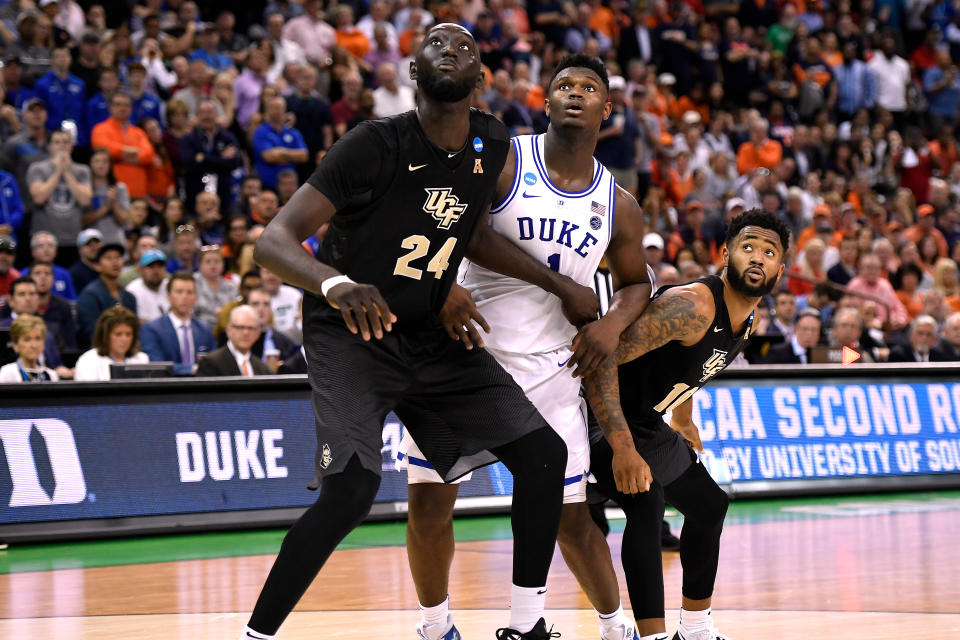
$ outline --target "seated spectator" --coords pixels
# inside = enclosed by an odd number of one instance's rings
[[[765,168],[773,171],[780,163],[783,156],[783,149],[780,143],[768,138],[768,122],[761,118],[756,118],[749,126],[750,139],[741,144],[737,151],[737,170],[742,175],[748,174],[758,168]]]
[[[280,206],[278,195],[269,189],[265,189],[259,193],[256,199],[255,206],[251,216],[254,222],[261,225],[266,225],[274,218],[279,210]]]
[[[92,342],[92,348],[81,355],[76,364],[74,379],[78,381],[105,381],[111,379],[110,364],[137,364],[150,362],[147,354],[141,351],[138,339],[139,323],[135,314],[124,307],[116,306],[104,311],[96,322]]]
[[[261,96],[264,88],[268,85],[267,78],[268,63],[265,51],[259,47],[250,48],[249,57],[244,71],[235,79],[234,86],[236,101],[236,120],[241,127],[247,128],[260,106]]]
[[[77,330],[72,305],[67,299],[55,294],[51,290],[54,285],[54,265],[48,262],[35,261],[30,268],[30,278],[36,285],[38,297],[37,314],[41,316],[47,326],[48,330],[54,337],[57,350],[64,358],[69,354],[77,355],[78,351],[76,339]]]
[[[41,357],[43,353],[46,335],[46,326],[41,318],[30,315],[24,315],[17,318],[10,327],[10,338],[13,349],[18,356],[16,361],[0,367],[0,382],[4,383],[13,382],[31,382],[56,381],[60,379],[55,371],[41,364]]]
[[[218,317],[216,325],[212,330],[217,340],[220,345],[224,344],[224,330],[229,320],[229,313],[237,306],[248,303],[248,298],[249,294],[252,290],[260,288],[261,284],[260,274],[258,269],[254,269],[243,273],[240,279],[240,283],[238,289],[238,295],[235,300],[225,304]]]
[[[196,375],[205,377],[222,376],[240,376],[269,375],[273,372],[261,361],[252,354],[251,347],[260,335],[261,331],[257,312],[247,305],[240,305],[232,310],[226,330],[227,340],[226,345],[207,354],[199,363]]]
[[[374,111],[377,117],[384,117],[405,112],[415,107],[414,91],[408,87],[397,83],[397,66],[391,62],[383,62],[376,68],[378,87],[373,91],[374,105]]]
[[[262,334],[253,346],[253,350],[256,355],[271,367],[271,371],[275,372],[281,361],[285,361],[296,353],[298,344],[285,335],[274,328],[274,318],[270,302],[270,296],[263,288],[250,290],[248,297],[248,304],[258,313]]]
[[[78,234],[77,241],[79,259],[68,269],[76,290],[78,294],[89,284],[99,277],[99,272],[97,268],[96,256],[102,244],[103,237],[101,232],[95,229],[85,229]]]
[[[363,80],[359,73],[350,72],[341,78],[341,89],[342,97],[331,104],[331,112],[334,128],[335,138],[339,139],[347,130],[348,123],[359,111],[359,103],[361,94],[363,90]]]
[[[932,350],[938,339],[937,330],[937,321],[931,316],[921,313],[909,326],[908,333],[909,345],[899,344],[894,346],[890,349],[889,362],[909,362],[918,363],[938,361],[941,354]]]
[[[132,105],[130,97],[124,93],[117,93],[110,101],[110,118],[93,128],[91,143],[94,148],[106,148],[114,164],[113,171],[115,178],[127,185],[131,198],[145,198],[147,194],[147,168],[154,162],[155,152],[153,146],[143,130],[129,122]]]
[[[845,237],[840,241],[839,250],[839,262],[832,267],[827,272],[827,277],[830,281],[840,285],[845,285],[856,276],[856,266],[858,261],[859,251],[858,244],[856,238]]]
[[[190,61],[198,60],[204,62],[207,67],[218,73],[223,71],[234,70],[235,66],[232,58],[228,55],[219,51],[220,37],[216,24],[204,22],[199,31],[198,41],[199,47],[190,56]]]
[[[894,276],[898,286],[894,291],[906,310],[911,322],[923,312],[923,299],[918,287],[923,275],[922,270],[913,263],[902,263]]]
[[[194,205],[196,217],[196,225],[199,235],[201,245],[220,245],[223,241],[225,229],[220,212],[220,200],[216,192],[210,191],[203,191],[198,193]]]
[[[38,231],[32,235],[30,240],[32,260],[36,263],[48,263],[52,266],[54,282],[52,286],[52,292],[57,295],[70,301],[76,301],[76,291],[69,270],[54,263],[58,255],[58,243],[54,234],[44,231]],[[30,268],[23,270],[23,275],[30,275]],[[74,237],[71,242],[76,242]]]
[[[831,345],[839,347],[846,346],[862,354],[859,362],[868,363],[880,360],[880,351],[875,342],[864,333],[864,327],[859,308],[850,306],[842,306],[833,314],[832,335]]]
[[[885,330],[898,331],[906,327],[908,320],[907,311],[896,295],[891,284],[883,275],[880,259],[873,253],[868,253],[861,256],[858,268],[858,275],[847,285],[850,292],[854,294],[861,294],[865,297],[884,302],[877,307],[877,319]]]
[[[949,258],[941,258],[935,263],[934,276],[934,289],[938,290],[944,297],[946,303],[954,313],[960,311],[960,282],[958,282],[958,267],[956,262]]]
[[[9,315],[4,318],[0,318],[0,329],[10,329],[15,320],[22,316],[38,317],[39,298],[36,285],[32,279],[22,276],[12,283],[10,296]],[[55,338],[44,323],[44,338],[43,347],[39,356],[41,364],[54,369],[60,377],[72,377],[73,373],[71,369],[64,367],[57,346]]]
[[[944,321],[940,339],[934,347],[931,354],[936,353],[936,361],[956,361],[960,360],[960,312],[955,312],[948,316]]]
[[[768,364],[808,364],[810,360],[810,349],[820,343],[822,323],[819,310],[808,308],[800,312],[795,325],[793,335],[784,343],[771,347],[764,362]]]
[[[19,271],[13,268],[14,260],[16,255],[17,243],[9,236],[0,236],[0,307],[5,306],[10,293],[11,284],[20,277]]]
[[[279,95],[266,100],[265,121],[256,130],[253,136],[254,163],[264,188],[276,189],[277,173],[284,169],[295,169],[295,165],[307,161],[307,147],[301,134],[297,129],[286,126],[286,100]]]
[[[140,324],[145,324],[166,315],[170,310],[170,305],[167,296],[167,286],[166,255],[161,251],[155,248],[144,251],[140,257],[137,269],[140,275],[127,286],[127,291],[134,295],[137,301],[137,311]]]
[[[72,161],[71,156],[73,149],[70,132],[59,130],[51,133],[49,137],[49,158],[31,164],[27,171],[26,178],[31,198],[34,204],[31,225],[33,233],[44,231],[53,234],[59,246],[63,247],[68,258],[77,250],[72,247],[79,232],[90,223],[84,213],[93,196],[91,171],[89,167]]]
[[[278,331],[285,333],[299,343],[301,334],[298,324],[300,319],[299,312],[302,295],[299,290],[283,283],[277,275],[265,268],[261,268],[261,276],[263,289],[270,295],[275,327]]]
[[[183,270],[194,271],[198,268],[197,256],[199,233],[195,225],[188,223],[177,226],[174,231],[175,235],[171,243],[171,250],[172,254],[167,263],[167,272],[174,273]]]
[[[774,304],[770,328],[768,333],[772,335],[784,335],[787,340],[793,335],[797,307],[795,295],[789,291],[779,291],[774,294]]]
[[[178,271],[171,276],[167,285],[167,293],[171,309],[169,313],[143,326],[141,333],[142,348],[148,355],[151,361],[166,361],[173,362],[174,374],[179,375],[192,375],[196,370],[199,356],[213,351],[216,347],[211,330],[192,316],[197,301],[196,284],[190,271]]]
[[[240,274],[236,264],[236,258],[240,253],[246,242],[247,233],[249,229],[249,222],[247,216],[234,214],[228,220],[227,225],[227,229],[222,248],[222,253],[226,261],[228,274],[239,276]]]
[[[83,224],[89,228],[96,229],[102,234],[104,242],[113,242],[122,243],[125,239],[125,228],[130,221],[131,197],[127,186],[124,182],[115,180],[109,153],[106,149],[97,149],[92,154],[90,162],[93,196],[89,207],[83,215]]]
[[[210,245],[200,248],[199,269],[194,275],[197,287],[197,302],[194,312],[195,317],[209,327],[214,327],[217,322],[217,318],[224,305],[236,299],[238,291],[237,286],[231,281],[224,278],[224,261],[219,245]]]
[[[6,171],[0,170],[0,235],[8,235],[16,240],[22,225],[25,211],[23,201],[21,197],[19,187],[14,176]],[[0,100],[2,100],[3,93],[2,84],[0,84]],[[11,105],[4,105],[5,108]]]
[[[97,251],[96,262],[100,277],[87,285],[79,295],[77,305],[78,327],[78,344],[83,348],[88,346],[92,337],[96,322],[103,311],[112,306],[121,305],[136,313],[137,309],[136,298],[121,286],[118,279],[123,267],[124,246],[113,243],[104,243]]]
[[[125,267],[119,279],[121,286],[128,287],[129,284],[141,276],[139,269],[140,260],[144,253],[149,250],[158,249],[159,243],[156,237],[149,233],[144,233],[138,236],[130,247],[130,242],[131,238],[128,238],[129,259],[125,262]]]
[[[814,237],[806,246],[804,250],[804,260],[791,266],[788,272],[790,276],[787,284],[789,291],[798,297],[807,295],[812,292],[816,283],[825,279],[826,273],[823,268],[823,259],[826,247],[822,240]],[[792,277],[794,275],[807,276],[803,279]]]

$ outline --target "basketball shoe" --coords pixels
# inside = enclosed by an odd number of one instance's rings
[[[452,617],[448,616],[446,624],[441,627],[440,625],[426,625],[422,622],[418,623],[416,627],[417,635],[420,640],[461,640],[461,636],[459,632],[452,622]],[[442,634],[440,632],[441,628],[445,628],[449,625],[449,630]]]
[[[552,631],[552,625],[549,631],[546,629],[545,618],[540,618],[533,628],[529,632],[523,633],[511,628],[501,628],[496,631],[495,636],[496,640],[545,640],[560,637],[561,633]]]
[[[718,631],[717,631],[711,620],[710,627],[693,633],[682,632],[678,629],[671,640],[732,640]]]
[[[629,625],[615,627],[613,631],[605,635],[601,628],[601,640],[639,640],[639,636],[633,624],[627,624]]]

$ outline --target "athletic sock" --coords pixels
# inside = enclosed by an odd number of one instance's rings
[[[431,626],[443,629],[441,635],[449,630],[447,623],[449,615],[449,595],[439,604],[431,607],[426,607],[420,604],[420,608],[423,624],[426,626]]]
[[[689,611],[681,608],[679,627],[685,635],[690,634],[691,635],[701,631],[709,629],[711,625],[711,608],[699,611]]]
[[[277,637],[274,635],[269,635],[254,631],[249,626],[245,626],[245,627],[240,637],[243,640],[273,640]]]
[[[545,604],[546,586],[528,588],[511,585],[511,603],[510,628],[523,633],[529,632],[543,615]]]
[[[626,628],[630,622],[626,617],[621,604],[614,612],[607,614],[602,614],[598,611],[597,613],[598,617],[602,636],[607,636],[618,627]],[[633,640],[632,637],[626,640]]]

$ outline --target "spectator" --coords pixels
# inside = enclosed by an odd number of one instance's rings
[[[123,267],[124,246],[116,243],[105,243],[97,250],[97,267],[99,271],[99,278],[88,285],[81,291],[77,304],[78,326],[79,330],[78,342],[82,348],[89,345],[97,319],[104,310],[112,306],[121,305],[136,313],[137,309],[135,297],[119,285],[118,279]]]
[[[371,41],[364,33],[354,25],[354,11],[350,5],[338,4],[331,9],[333,24],[336,30],[336,37],[338,49],[345,52],[352,58],[352,62],[362,68],[365,72],[369,72],[369,66],[362,61],[371,48]]]
[[[269,190],[262,190],[256,198],[256,204],[252,216],[253,221],[258,224],[265,225],[269,223],[277,213],[279,209],[279,200],[277,194]]]
[[[171,256],[167,263],[167,272],[174,273],[184,270],[192,272],[197,270],[198,265],[197,258],[198,240],[199,236],[197,227],[187,222],[176,227],[174,237],[171,243]]]
[[[119,283],[126,288],[131,282],[140,277],[139,266],[139,262],[142,256],[146,251],[158,248],[159,243],[155,236],[146,232],[139,235],[133,234],[128,237],[128,258],[125,263],[125,267],[119,278]]]
[[[372,49],[365,54],[364,59],[367,65],[375,71],[384,63],[390,63],[396,65],[402,58],[395,40],[391,43],[388,29],[393,27],[388,23],[379,23],[374,26],[372,34],[368,37],[372,44]],[[484,52],[482,44],[478,41],[478,45],[481,51],[481,59],[483,59]],[[377,77],[375,86],[380,86],[380,81]],[[500,66],[495,64],[494,68]]]
[[[92,144],[94,148],[106,148],[114,164],[113,173],[118,182],[126,184],[131,198],[145,198],[147,194],[147,168],[154,160],[155,152],[145,132],[140,128],[129,123],[131,108],[131,98],[123,93],[118,93],[112,97],[110,105],[110,118],[94,127],[92,135]]]
[[[940,338],[932,351],[937,354],[938,361],[956,361],[960,360],[960,312],[956,312],[949,315],[944,322]]]
[[[16,361],[0,367],[0,382],[4,383],[17,382],[31,382],[56,381],[60,378],[55,371],[41,364],[41,358],[43,354],[46,334],[46,327],[42,319],[31,315],[23,315],[15,320],[10,327],[10,338],[12,346],[18,357]]]
[[[315,69],[312,65],[308,65],[307,59],[302,47],[295,41],[285,36],[283,32],[285,24],[283,14],[276,12],[270,12],[266,17],[266,28],[269,38],[269,44],[272,50],[273,63],[267,72],[268,82],[275,83],[282,77],[284,69],[289,65],[296,65],[302,68],[310,68]]]
[[[229,314],[232,309],[241,304],[246,304],[251,291],[260,287],[261,283],[260,275],[258,270],[254,269],[246,272],[240,277],[239,294],[235,300],[225,304],[218,317],[217,322],[213,332],[220,345],[224,344],[224,330],[229,321]],[[269,307],[269,297],[267,297],[267,307]]]
[[[373,91],[374,103],[374,111],[377,117],[385,117],[409,111],[415,107],[414,91],[408,87],[397,83],[397,68],[395,64],[390,62],[383,62],[376,69],[378,88]]]
[[[131,121],[135,123],[141,122],[148,118],[153,118],[159,122],[163,121],[162,115],[163,105],[156,95],[147,90],[147,76],[146,67],[139,62],[135,62],[127,69],[127,90],[132,100]]]
[[[258,314],[260,327],[262,331],[261,335],[252,348],[255,355],[268,365],[272,372],[276,372],[280,362],[286,360],[296,354],[298,347],[297,343],[275,329],[270,295],[263,288],[253,288],[247,295],[247,302]]]
[[[256,206],[256,199],[262,188],[262,184],[259,177],[254,173],[249,173],[243,179],[240,186],[239,196],[231,211],[231,215],[241,215],[248,219],[251,219]]]
[[[943,126],[951,126],[955,124],[960,110],[960,73],[948,50],[942,50],[937,53],[937,66],[926,71],[923,75],[923,85],[929,100],[929,108],[928,112],[932,131],[939,132]]]
[[[917,209],[917,222],[904,230],[904,238],[920,247],[923,239],[928,236],[932,236],[936,244],[937,254],[940,258],[948,256],[948,243],[946,238],[940,230],[936,228],[936,219],[934,207],[929,204],[921,204]]]
[[[777,292],[774,296],[774,302],[773,315],[768,333],[774,335],[783,335],[788,340],[793,336],[797,305],[795,295],[789,291],[782,290]]]
[[[0,170],[0,235],[6,235],[16,239],[24,218],[24,205],[16,179],[11,173]],[[2,94],[2,86],[0,86],[0,94]]]
[[[271,307],[273,311],[274,325],[277,330],[295,338],[295,342],[300,343],[300,330],[298,326],[300,306],[302,294],[295,288],[285,284],[277,275],[265,268],[261,268],[262,287],[271,296]]]
[[[219,245],[211,245],[200,248],[199,269],[193,276],[196,282],[197,300],[194,312],[196,318],[211,328],[217,324],[218,315],[226,304],[236,299],[238,292],[237,286],[231,281],[224,278],[224,260]]]
[[[923,276],[922,270],[915,263],[902,263],[896,271],[895,279],[898,284],[895,293],[907,312],[910,322],[918,316],[923,313],[923,298],[918,288]]]
[[[858,268],[858,275],[851,280],[847,286],[849,292],[853,294],[865,294],[862,296],[880,303],[877,310],[877,319],[881,326],[891,331],[899,331],[907,326],[908,318],[906,310],[895,293],[892,286],[883,274],[880,258],[875,253],[867,253],[860,257]]]
[[[26,315],[39,317],[39,295],[36,283],[30,277],[22,276],[11,282],[9,305],[5,317],[0,318],[0,329],[9,329],[11,325],[18,317]],[[73,374],[71,369],[63,366],[56,338],[50,331],[48,327],[44,337],[44,347],[40,359],[41,363],[54,369],[60,377],[70,378]]]
[[[246,216],[234,214],[229,219],[227,223],[227,228],[222,249],[222,253],[226,261],[226,268],[228,273],[234,276],[240,275],[236,267],[236,262],[235,258],[239,255],[246,242],[246,238],[249,227],[249,221]]]
[[[153,248],[145,250],[139,258],[138,271],[139,277],[130,282],[126,289],[137,299],[137,311],[140,323],[145,324],[166,315],[171,310],[167,294],[167,285],[166,256],[160,249]]]
[[[19,278],[21,274],[13,266],[17,248],[17,244],[12,237],[0,235],[0,308],[6,305],[10,290],[10,286],[12,282]]]
[[[91,171],[87,166],[71,161],[73,146],[70,134],[65,131],[55,131],[49,135],[49,159],[36,162],[29,167],[26,177],[34,207],[31,225],[33,233],[43,231],[52,233],[60,247],[65,261],[72,262],[78,254],[74,242],[84,225],[84,208],[91,204],[93,192],[91,184]]]
[[[54,267],[52,263],[35,260],[29,269],[31,278],[37,286],[38,299],[37,314],[43,318],[49,331],[53,334],[58,352],[64,354],[77,352],[76,336],[77,332],[74,318],[73,305],[65,298],[51,292],[54,285]]]
[[[810,360],[810,349],[820,342],[822,322],[820,312],[815,309],[808,308],[800,312],[795,325],[794,333],[785,343],[771,347],[764,362],[768,364],[808,364]]]
[[[4,104],[8,104],[14,107],[15,112],[20,110],[27,99],[35,96],[31,88],[28,88],[21,83],[23,74],[23,68],[18,52],[7,52],[2,58],[3,65],[0,81],[4,88],[5,92]]]
[[[119,76],[115,68],[105,68],[100,73],[100,78],[98,84],[99,91],[94,94],[86,103],[84,123],[86,128],[83,139],[89,140],[92,128],[110,117],[109,105],[112,98],[120,88]]]
[[[833,322],[832,331],[833,345],[839,347],[846,346],[858,352],[861,356],[860,362],[870,363],[875,361],[875,353],[869,345],[860,342],[863,335],[863,325],[858,308],[850,307],[841,307],[833,315]]]
[[[219,198],[215,192],[203,191],[197,194],[195,205],[195,211],[197,218],[196,226],[200,236],[201,245],[214,245],[219,246],[223,242],[224,232],[224,226],[221,219]]]
[[[186,271],[179,271],[171,276],[166,287],[171,309],[169,313],[143,326],[141,336],[143,351],[147,353],[151,361],[168,361],[174,363],[174,374],[179,375],[191,375],[196,371],[198,358],[214,350],[216,346],[210,329],[192,316],[197,299],[195,282],[191,273]]]
[[[625,103],[626,80],[621,76],[615,75],[609,78],[609,101],[612,106],[610,116],[601,123],[595,156],[614,176],[618,185],[636,197],[638,180],[636,152],[638,144],[639,131],[634,110]]]
[[[347,130],[348,122],[358,114],[360,107],[359,103],[361,94],[363,90],[363,81],[359,73],[349,73],[341,79],[341,86],[342,98],[331,105],[331,111],[335,136],[338,140]],[[491,104],[491,110],[496,111]]]
[[[292,197],[299,187],[298,177],[297,172],[288,169],[278,172],[277,177],[277,186],[276,195],[279,202],[279,206],[284,206]]]
[[[86,93],[84,100],[90,99],[98,86],[102,66],[100,57],[101,53],[101,37],[91,29],[82,34],[77,50],[77,54],[69,68],[70,73],[82,80],[85,86]]]
[[[215,23],[219,38],[218,50],[229,55],[234,65],[240,66],[245,62],[248,52],[249,41],[247,37],[235,31],[236,17],[232,11],[226,10],[221,10],[216,19]]]
[[[116,306],[105,310],[97,320],[94,330],[91,349],[82,354],[77,361],[74,379],[78,381],[105,381],[111,379],[111,364],[140,364],[150,362],[147,354],[141,351],[138,338],[140,325],[135,314],[124,307]]]
[[[52,293],[72,302],[76,300],[76,290],[69,270],[54,263],[58,256],[58,243],[54,234],[44,231],[38,231],[31,236],[31,253],[34,263],[48,263],[52,265],[53,274]],[[23,275],[29,275],[30,269],[25,269]],[[73,262],[79,255],[74,254]]]
[[[241,166],[243,162],[236,137],[229,131],[217,124],[216,106],[210,98],[203,98],[197,106],[197,126],[186,136],[182,139],[180,145],[185,173],[184,180],[187,202],[194,202],[200,192],[214,190],[222,202],[229,202],[231,198],[232,181],[232,172]]]
[[[856,267],[858,260],[859,250],[856,238],[845,237],[840,241],[839,250],[839,262],[829,269],[827,273],[827,277],[830,281],[840,285],[846,285],[856,274]]]
[[[83,222],[85,226],[99,230],[106,242],[122,243],[125,238],[125,227],[129,224],[130,216],[131,199],[128,187],[124,182],[115,180],[109,152],[105,149],[97,149],[91,154],[90,164],[93,195],[89,208],[83,215]]]
[[[843,63],[832,68],[837,81],[838,94],[837,107],[839,117],[844,120],[850,120],[859,109],[873,109],[876,97],[875,79],[873,73],[862,60],[858,59],[857,45],[855,41],[848,41],[843,46]]]
[[[332,63],[332,51],[336,43],[336,30],[324,20],[322,0],[306,0],[303,4],[304,14],[289,20],[283,28],[283,36],[297,43],[303,50],[308,61],[322,70],[328,69]]]
[[[907,88],[911,81],[911,74],[908,61],[896,54],[896,41],[893,33],[888,33],[882,36],[881,50],[874,53],[868,65],[874,75],[876,82],[876,102],[877,106],[891,113],[899,126],[903,125],[907,107]]]
[[[280,95],[267,100],[265,118],[265,122],[258,127],[253,136],[254,163],[258,174],[264,187],[272,189],[276,188],[277,173],[284,169],[295,169],[295,164],[306,162],[308,156],[306,145],[299,130],[285,125],[286,111],[286,101]]]
[[[43,101],[36,97],[32,97],[25,100],[20,110],[24,125],[24,130],[10,138],[4,146],[1,160],[5,168],[15,176],[25,206],[28,211],[32,205],[26,180],[26,176],[29,166],[38,161],[49,158],[48,143],[48,135],[46,129],[47,110]]]
[[[78,134],[77,145],[82,146],[89,144],[85,115],[87,96],[87,89],[83,80],[70,73],[71,56],[68,48],[64,46],[54,49],[51,56],[50,70],[38,80],[34,88],[37,97],[44,102],[47,109],[46,131],[59,130],[65,121],[71,121],[75,124]]]
[[[212,23],[203,23],[199,31],[198,43],[199,47],[190,54],[189,60],[202,62],[215,73],[231,70],[235,69],[234,58],[220,51],[220,35],[216,25]]]
[[[956,262],[949,258],[941,258],[936,261],[934,272],[934,289],[938,291],[943,295],[945,302],[954,313],[960,311],[960,285],[958,285],[958,267]]]
[[[740,174],[747,174],[758,168],[775,169],[781,162],[783,155],[783,149],[781,145],[768,137],[768,124],[766,120],[759,118],[749,124],[750,139],[739,146],[737,152],[737,169]]]
[[[89,284],[99,277],[96,257],[103,241],[103,236],[101,232],[95,229],[85,229],[79,233],[76,240],[79,254],[79,260],[69,267],[69,272],[75,288],[78,294]]]
[[[208,85],[213,72],[206,62],[200,59],[193,59],[188,63],[187,85],[173,94],[172,99],[182,102],[185,106],[191,120],[195,118],[200,100],[209,95]]]
[[[940,353],[932,350],[937,341],[937,321],[931,316],[922,313],[910,324],[908,333],[909,345],[895,345],[890,349],[889,362],[907,362],[922,363],[934,361],[939,361]]]
[[[252,48],[245,69],[236,79],[234,85],[234,91],[236,98],[236,118],[239,125],[246,129],[251,119],[260,107],[262,93],[267,84],[266,74],[268,66],[267,57],[263,50],[259,48]]]
[[[251,348],[261,332],[256,311],[246,305],[239,305],[230,312],[229,322],[226,328],[227,342],[225,346],[211,352],[200,361],[196,375],[205,377],[220,376],[242,376],[267,375],[274,373],[262,361],[252,356]]]

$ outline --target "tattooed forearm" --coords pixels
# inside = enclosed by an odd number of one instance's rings
[[[620,364],[633,360],[673,340],[681,339],[705,330],[711,320],[697,310],[695,301],[686,295],[664,295],[653,300],[643,314],[622,333],[619,345],[615,354],[616,362]]]
[[[633,446],[632,437],[621,407],[620,402],[618,370],[612,358],[607,358],[602,365],[593,372],[585,377],[584,383],[588,399],[603,433],[611,447],[615,449],[619,446],[624,445]]]

